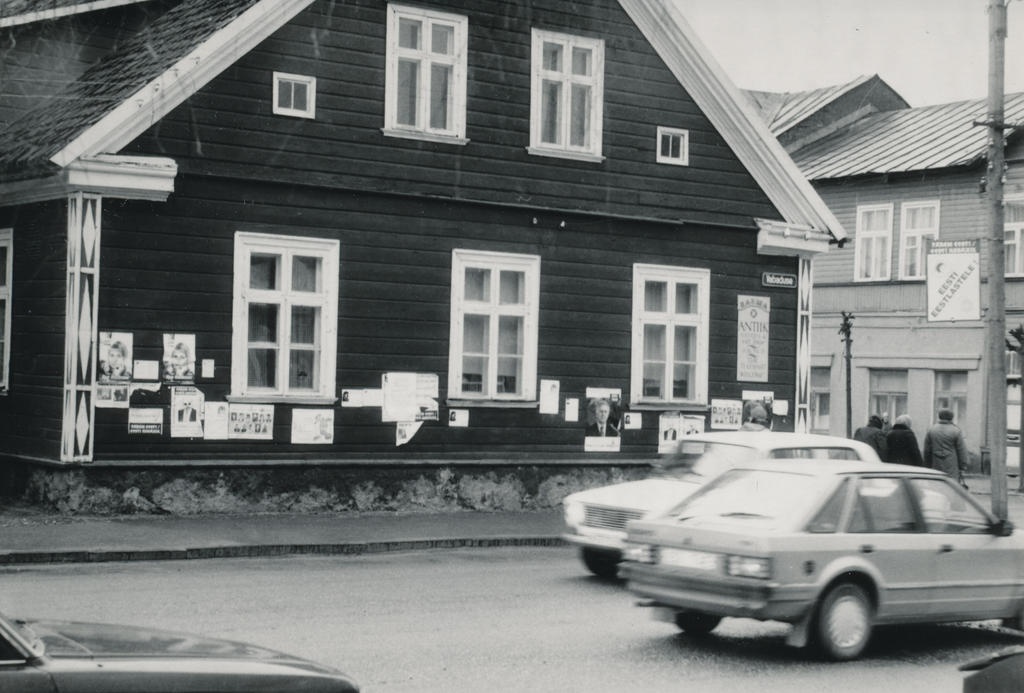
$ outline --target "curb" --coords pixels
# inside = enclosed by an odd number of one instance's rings
[[[559,537],[540,536],[532,537],[447,538],[340,543],[336,544],[279,544],[220,546],[179,549],[79,550],[55,551],[24,551],[0,553],[0,566],[49,564],[58,563],[91,563],[125,561],[195,560],[221,558],[249,558],[300,555],[362,555],[406,551],[437,549],[511,547],[521,546],[540,547],[566,546],[566,542]]]

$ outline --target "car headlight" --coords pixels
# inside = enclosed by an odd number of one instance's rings
[[[648,544],[629,544],[624,548],[622,556],[624,561],[630,561],[651,564],[655,563],[656,551],[656,547]]]
[[[583,503],[578,501],[569,501],[564,503],[564,518],[567,525],[573,527],[581,526],[585,518],[585,508]]]
[[[768,558],[763,558],[734,555],[729,555],[726,561],[726,569],[728,576],[745,577],[763,579],[769,579],[771,576],[771,560]]]

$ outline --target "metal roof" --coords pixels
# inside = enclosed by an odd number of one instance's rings
[[[969,166],[986,159],[989,129],[973,123],[986,120],[988,107],[986,99],[980,99],[875,113],[859,120],[849,128],[826,137],[792,154],[794,161],[808,178],[813,181],[873,174],[884,174]],[[1006,130],[1007,137],[1024,126],[1024,92],[1005,96],[1004,122],[1015,126]]]
[[[89,1],[77,0],[0,0],[0,28],[51,19],[124,5],[147,2],[150,0],[93,0]]]
[[[773,134],[779,136],[845,93],[875,78],[875,75],[862,75],[847,83],[806,91],[785,93],[744,90],[759,111]]]

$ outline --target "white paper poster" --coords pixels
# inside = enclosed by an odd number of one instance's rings
[[[159,362],[154,360],[135,360],[133,365],[134,367],[134,379],[138,381],[157,381],[159,378]]]
[[[189,386],[171,387],[170,432],[171,437],[177,438],[181,437],[198,438],[204,437],[203,426],[203,418],[204,394],[196,388]]]
[[[400,446],[405,444],[410,441],[422,425],[422,421],[407,421],[396,423],[396,446]]]
[[[166,382],[189,382],[195,379],[196,338],[194,334],[163,334],[162,380]]]
[[[437,421],[439,418],[438,400],[439,386],[438,375],[431,373],[388,372],[382,375],[382,422]]]
[[[221,401],[215,402],[206,402],[204,409],[204,438],[208,440],[221,440],[229,438],[229,406],[227,402]]]
[[[926,258],[927,312],[927,321],[979,320],[981,316],[981,297],[979,240],[967,240],[943,241],[931,240]]]
[[[560,381],[556,380],[541,379],[540,386],[539,413],[557,415],[559,412],[560,390]]]
[[[128,434],[153,435],[162,435],[163,431],[163,422],[164,412],[163,408],[130,408],[128,411]]]
[[[737,430],[741,427],[743,404],[742,400],[720,399],[711,399],[711,411],[710,428],[715,429]]]
[[[665,412],[659,416],[659,454],[671,453],[675,451],[679,440],[688,435],[692,435],[704,432],[704,418],[700,416],[685,415],[680,412]]]
[[[621,439],[617,436],[608,436],[604,437],[592,436],[588,436],[584,438],[584,450],[587,452],[620,452]]]
[[[469,423],[469,409],[450,409],[448,419],[450,427],[468,427]]]
[[[342,390],[341,401],[341,407],[346,408],[373,407],[381,407],[383,400],[381,389],[352,388]]]
[[[579,398],[565,398],[565,422],[579,422]]]
[[[639,412],[624,412],[622,415],[622,429],[629,430],[642,429],[642,414]]]
[[[293,409],[292,416],[291,442],[295,444],[332,444],[334,439],[334,409]]]
[[[273,440],[274,404],[248,404],[232,403],[229,407],[229,439],[252,439]]]
[[[770,298],[762,296],[749,296],[739,295],[737,299],[738,303],[737,330],[737,380],[743,381],[768,382],[769,343],[770,329]]]

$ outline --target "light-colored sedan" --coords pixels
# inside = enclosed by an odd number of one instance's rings
[[[679,444],[675,453],[660,461],[649,478],[585,490],[568,495],[563,501],[565,530],[562,536],[566,541],[579,547],[583,563],[593,574],[606,578],[616,577],[626,537],[626,523],[632,520],[657,517],[665,513],[718,474],[737,465],[760,459],[813,459],[879,461],[873,449],[863,443],[843,438],[809,434],[735,431],[687,436]]]
[[[794,624],[786,642],[797,647],[815,643],[830,659],[847,660],[862,655],[874,625],[1003,619],[1004,626],[1021,629],[1024,612],[1024,537],[1007,521],[995,518],[948,476],[935,470],[891,464],[780,461],[745,465],[721,474],[662,519],[629,524],[629,543],[620,572],[642,605],[654,607],[654,615],[695,636],[711,632],[724,617],[746,617]]]

